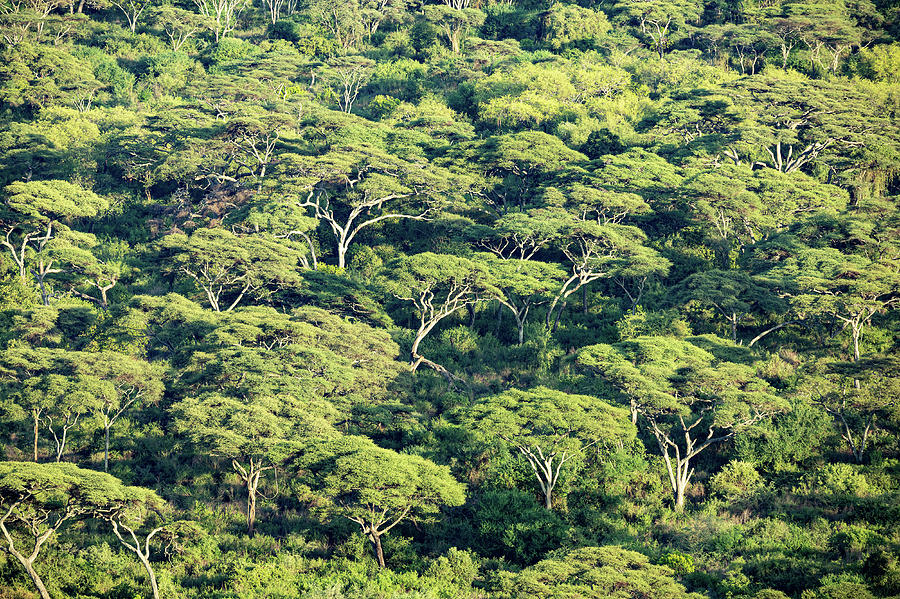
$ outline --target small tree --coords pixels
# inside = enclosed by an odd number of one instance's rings
[[[612,406],[594,397],[570,394],[540,387],[528,391],[512,390],[486,399],[473,407],[467,416],[473,427],[492,437],[496,436],[514,446],[528,462],[540,486],[546,509],[552,509],[552,494],[565,464],[591,447],[602,442],[627,442],[635,437],[637,431],[629,421],[626,409]]]
[[[426,521],[439,513],[441,506],[461,506],[465,499],[465,485],[456,481],[451,475],[448,467],[437,465],[419,456],[399,453],[378,447],[368,439],[362,437],[347,436],[336,439],[309,441],[293,461],[293,470],[296,476],[294,488],[299,498],[312,501],[315,509],[327,516],[340,516],[356,523],[372,545],[379,567],[385,567],[381,537],[407,519],[414,519],[418,522]]]

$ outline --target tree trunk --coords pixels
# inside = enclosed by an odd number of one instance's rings
[[[33,566],[33,562],[27,559],[16,551],[13,555],[14,555],[29,575],[38,591],[42,599],[52,599],[46,588],[43,582]]]
[[[38,450],[39,428],[39,413],[35,411],[32,411],[33,421],[33,458],[35,463],[39,462],[38,461]]]
[[[683,512],[685,499],[684,494],[685,490],[685,486],[679,479],[677,486],[675,501],[675,507],[674,505],[675,512],[679,513]]]
[[[545,491],[545,508],[551,511],[552,507],[552,489],[548,486]]]
[[[105,428],[105,435],[104,454],[104,472],[108,472],[109,454],[109,445],[110,431],[110,427],[108,424]]]
[[[27,564],[23,562],[23,564],[37,589],[42,599],[51,599],[51,598],[44,584],[31,563]]]
[[[254,534],[255,529],[256,513],[257,491],[257,485],[252,482],[248,482],[247,487],[248,492],[247,507],[247,519],[248,535],[252,537]]]
[[[386,567],[380,535],[370,533],[370,539],[373,545],[373,549],[379,566],[382,569]]]
[[[138,551],[138,556],[147,573],[151,588],[153,599],[159,599],[159,591],[156,576],[151,564],[150,565],[149,559],[139,552]]]

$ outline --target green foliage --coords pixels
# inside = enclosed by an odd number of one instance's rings
[[[147,2],[143,0],[24,0],[0,5],[0,445],[8,461],[0,465],[1,597],[228,599],[709,597],[731,599],[888,598],[899,594],[900,366],[898,361],[900,142],[898,7],[890,0],[507,2],[364,0]]]
[[[713,492],[728,500],[736,499],[747,496],[753,493],[763,485],[762,478],[753,465],[746,462],[732,460],[722,468],[723,469],[710,479],[710,487]]]

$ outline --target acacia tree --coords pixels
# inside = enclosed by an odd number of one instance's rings
[[[250,0],[193,0],[201,15],[207,19],[208,26],[213,33],[216,42],[235,29],[239,16],[246,8],[250,4]]]
[[[552,301],[546,316],[546,325],[555,327],[562,309],[556,311],[557,305],[585,286],[596,280],[613,277],[636,277],[666,274],[670,266],[670,262],[653,249],[644,245],[647,236],[636,227],[612,223],[608,224],[572,219],[558,242],[559,249],[569,261],[571,273],[559,289]]]
[[[640,597],[644,599],[702,599],[704,595],[687,591],[668,566],[651,564],[649,558],[643,554],[616,546],[582,547],[573,550],[554,552],[548,557],[518,572],[499,572],[502,599],[512,599],[518,597],[552,597],[558,594],[560,589],[570,597],[582,599],[606,599],[610,597]],[[759,594],[757,599],[764,599],[765,595]]]
[[[281,193],[291,197],[297,207],[308,210],[309,214],[328,227],[333,235],[338,268],[346,267],[346,255],[352,243],[363,230],[384,221],[399,220],[426,220],[442,205],[444,195],[465,185],[463,180],[442,169],[430,166],[419,160],[405,160],[375,148],[364,147],[350,151],[340,149],[316,158],[294,156],[282,158],[280,172],[285,182]]]
[[[113,533],[122,547],[135,554],[146,571],[153,599],[159,599],[160,595],[156,576],[151,560],[151,542],[155,537],[166,538],[170,542],[180,535],[186,536],[196,532],[198,528],[194,523],[182,520],[178,521],[172,520],[170,507],[153,491],[137,487],[127,487],[105,501],[103,505],[93,511],[94,516],[108,523]]]
[[[667,469],[676,511],[683,510],[686,490],[693,474],[692,461],[698,454],[713,445],[730,439],[739,431],[788,407],[787,402],[776,395],[771,387],[757,376],[752,367],[717,357],[716,352],[735,351],[736,347],[713,336],[694,337],[684,340],[675,338],[647,336],[611,345],[600,344],[582,348],[576,356],[577,363],[602,377],[629,399],[634,422],[642,415],[657,443]]]
[[[426,252],[401,259],[391,265],[389,270],[385,273],[384,284],[387,290],[398,299],[411,304],[417,313],[419,320],[410,351],[410,370],[414,372],[424,363],[446,377],[451,384],[458,378],[445,368],[420,354],[419,349],[421,343],[441,321],[465,307],[498,295],[494,280],[483,263],[455,256]]]
[[[456,481],[450,473],[449,467],[437,465],[419,456],[399,453],[378,447],[366,437],[344,436],[336,439],[316,439],[308,441],[292,461],[291,469],[295,478],[294,492],[302,500],[310,500],[315,510],[327,516],[343,517],[357,524],[371,544],[379,567],[386,567],[381,537],[407,519],[414,519],[418,522],[427,522],[439,513],[441,506],[460,506],[465,501],[465,485]]]
[[[326,437],[335,433],[330,423],[339,420],[337,409],[348,408],[345,404],[376,398],[401,366],[393,360],[398,349],[384,333],[360,323],[349,323],[320,309],[306,308],[288,315],[266,308],[246,308],[220,317],[221,321],[205,335],[205,343],[186,349],[189,354],[181,379],[173,392],[182,398],[171,407],[175,431],[190,441],[198,453],[229,463],[240,479],[247,495],[247,528],[251,535],[255,529],[258,498],[262,496],[264,477],[275,475],[296,441],[305,436]]]
[[[35,385],[41,376],[51,368],[57,353],[52,350],[36,349],[10,348],[0,354],[0,374],[3,382],[4,410],[9,414],[18,409],[23,410],[31,420],[32,428],[32,445],[34,462],[38,461],[39,449],[40,427],[47,406],[43,392],[30,390],[28,384]]]
[[[626,0],[615,4],[615,20],[636,26],[640,31],[640,37],[649,38],[651,47],[661,59],[673,43],[689,35],[691,29],[690,22],[698,22],[703,9],[702,5],[694,0]]]
[[[110,391],[94,402],[91,410],[100,421],[104,437],[104,471],[108,471],[109,462],[110,432],[116,421],[136,405],[158,401],[162,397],[163,387],[162,378],[163,370],[160,364],[152,364],[140,359],[114,352],[80,353],[80,358],[75,365],[75,370],[83,375],[97,377],[111,386]]]
[[[151,0],[111,0],[111,3],[118,8],[121,13],[125,16],[132,33],[135,33],[138,22],[143,13],[151,5]]]
[[[247,169],[257,180],[257,194],[261,191],[268,167],[276,160],[275,152],[284,131],[293,126],[293,119],[287,115],[279,114],[253,115],[242,116],[231,119],[226,126],[224,135],[233,146],[233,155],[238,158],[240,164],[239,168]]]
[[[674,291],[676,300],[680,303],[688,305],[710,306],[729,324],[732,342],[737,342],[737,326],[756,312],[763,312],[779,314],[784,313],[787,307],[784,301],[776,295],[771,287],[742,271],[711,270],[692,274],[678,284]]]
[[[191,278],[203,290],[211,308],[217,312],[231,312],[250,293],[260,290],[270,285],[282,285],[292,283],[296,278],[295,268],[298,258],[297,251],[275,240],[253,237],[240,237],[224,229],[200,229],[189,236],[178,233],[169,235],[161,241],[161,246],[171,257],[169,268],[176,273]]]
[[[881,248],[873,244],[856,249],[861,253],[852,253],[836,247],[808,247],[789,237],[783,245],[780,240],[769,251],[779,257],[779,261],[765,272],[764,276],[772,278],[788,297],[794,311],[802,315],[834,318],[850,331],[852,361],[860,361],[860,341],[863,333],[875,315],[889,310],[900,301],[900,272],[897,268],[897,250],[890,243]]]
[[[900,364],[895,358],[882,356],[864,357],[854,362],[844,362],[827,359],[812,360],[799,368],[800,377],[796,391],[799,396],[820,406],[836,420],[841,436],[857,463],[863,463],[871,434],[876,429],[878,420],[885,420],[890,418],[900,396]]]
[[[10,348],[0,354],[0,374],[3,378],[3,394],[7,398],[5,409],[15,419],[30,417],[32,422],[33,450],[34,461],[38,461],[39,431],[43,427],[53,439],[52,454],[57,463],[61,460],[67,448],[70,431],[75,428],[84,417],[114,394],[112,385],[91,373],[85,374],[78,369],[88,354],[61,349],[43,348]]]
[[[0,225],[2,229],[0,244],[7,249],[18,269],[21,280],[25,282],[29,269],[42,289],[42,299],[47,305],[49,296],[44,286],[45,276],[61,271],[53,264],[60,258],[64,259],[86,241],[85,235],[71,230],[65,223],[80,218],[94,216],[108,207],[108,202],[103,198],[74,184],[62,180],[18,182],[10,184],[4,190],[6,196],[0,208]]]
[[[52,599],[35,566],[35,561],[44,545],[68,522],[89,517],[104,509],[112,502],[128,496],[156,497],[151,491],[125,486],[117,479],[107,474],[79,468],[72,463],[40,464],[18,462],[0,462],[0,531],[5,541],[2,550],[14,557],[28,574],[42,599]]]
[[[202,29],[207,26],[206,18],[191,11],[169,5],[162,5],[153,8],[152,17],[155,23],[162,28],[169,40],[173,51],[178,52],[189,39],[193,37]]]
[[[481,25],[485,19],[485,14],[480,10],[473,8],[455,8],[448,3],[444,5],[424,5],[425,18],[437,25],[444,34],[451,51],[455,54],[459,54],[465,33],[469,28]]]
[[[189,398],[176,403],[172,408],[176,432],[190,439],[199,450],[214,457],[228,460],[233,470],[240,478],[247,492],[246,520],[248,534],[253,535],[255,531],[258,501],[262,476],[276,469],[290,452],[297,425],[287,415],[293,410],[285,409],[291,398],[283,397],[255,397],[248,401],[216,394],[206,394],[197,398]]]
[[[495,279],[496,285],[495,299],[513,315],[517,331],[518,345],[524,342],[525,325],[531,308],[550,301],[553,293],[558,289],[566,274],[561,266],[538,261],[524,260],[505,260],[492,258],[485,261],[487,269]]]
[[[600,442],[626,442],[635,437],[636,429],[629,423],[627,410],[612,406],[594,397],[570,394],[542,387],[526,391],[512,390],[487,398],[469,410],[466,418],[472,427],[492,437],[496,436],[515,447],[527,461],[539,483],[546,509],[552,509],[553,492],[565,464]]]

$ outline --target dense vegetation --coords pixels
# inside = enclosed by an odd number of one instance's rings
[[[859,599],[900,596],[900,4],[888,0],[426,0],[0,0],[0,443],[0,599],[53,598],[460,598]]]

